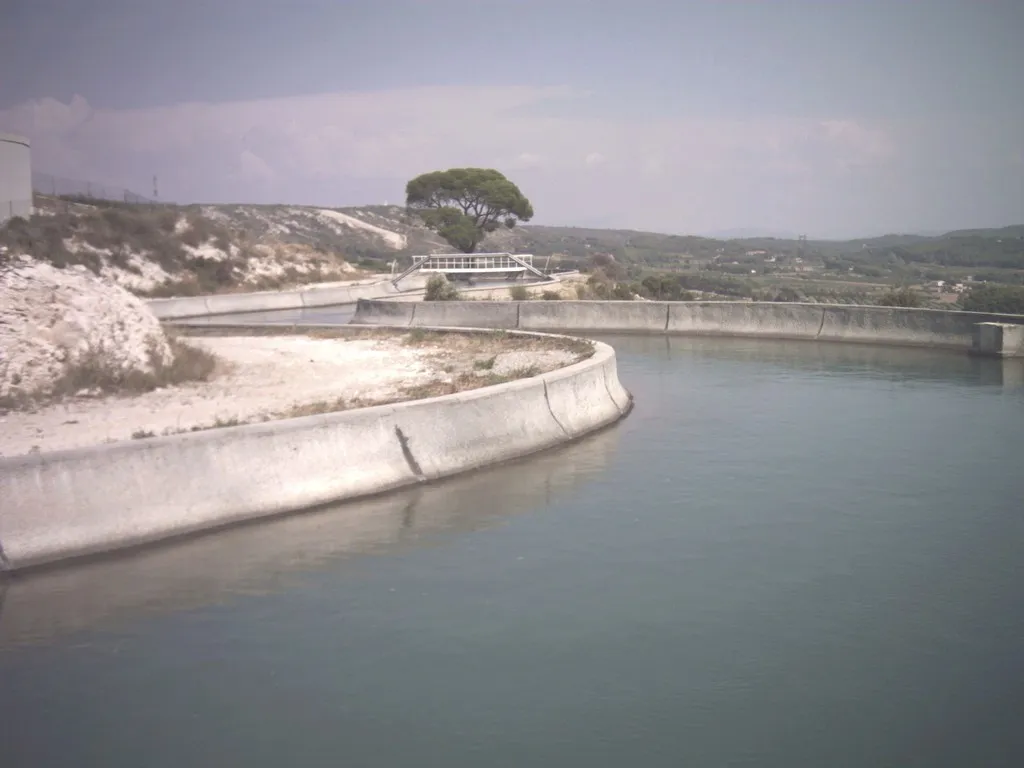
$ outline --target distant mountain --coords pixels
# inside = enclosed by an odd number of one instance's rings
[[[0,227],[0,246],[31,253],[44,260],[86,264],[98,270],[116,271],[120,282],[139,292],[186,290],[203,291],[248,289],[350,278],[412,263],[413,256],[454,250],[401,206],[365,206],[334,209],[278,205],[135,206],[91,200],[90,204],[39,198],[39,213],[29,225]],[[674,269],[683,264],[740,267],[763,256],[796,257],[846,266],[854,264],[903,265],[913,263],[974,269],[982,267],[1024,271],[1024,224],[992,229],[965,229],[938,235],[896,234],[841,240],[811,239],[802,244],[795,233],[747,228],[723,230],[710,237],[594,227],[529,225],[501,228],[487,237],[480,250],[532,254],[565,268],[589,266],[595,254],[609,256],[621,264],[646,269]],[[49,242],[65,243],[63,249],[47,252]]]
[[[797,240],[800,234],[789,231],[752,228],[735,228],[705,233],[699,233],[703,236],[712,239],[726,240],[735,239],[765,239],[769,238],[774,239]]]

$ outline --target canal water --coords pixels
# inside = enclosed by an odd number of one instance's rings
[[[0,762],[5,766],[448,766],[848,766],[1024,766],[1024,376],[1019,365],[952,354],[835,344],[651,337],[615,339],[621,375],[637,406],[624,423],[568,447],[492,470],[375,500],[280,519],[125,556],[16,578],[3,587],[0,621]]]

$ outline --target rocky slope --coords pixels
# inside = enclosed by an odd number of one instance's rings
[[[142,300],[79,265],[60,270],[49,264],[15,259],[0,267],[0,409],[20,407],[52,397],[120,386],[146,388],[155,383],[159,373],[174,365],[174,354],[160,324]]]

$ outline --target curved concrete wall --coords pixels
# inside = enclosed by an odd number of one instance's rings
[[[89,449],[33,455],[0,461],[0,569],[13,570],[72,557],[111,550],[232,523],[373,494],[478,468],[550,448],[617,421],[629,410],[632,401],[618,380],[614,350],[599,343],[592,358],[550,373],[469,392],[386,406],[159,438],[131,441]]]
[[[743,302],[532,301],[526,302],[436,302],[404,305],[394,301],[359,301],[352,323],[390,324],[408,326],[430,324],[443,318],[445,325],[563,332],[669,333],[877,343],[972,350],[1005,356],[1024,356],[1024,346],[1015,333],[999,334],[1005,345],[1001,350],[979,349],[978,326],[985,323],[1024,324],[1024,316],[868,306]]]
[[[407,291],[412,292],[424,289],[426,277],[413,275],[403,281],[401,290],[395,287],[390,280],[361,281],[348,284],[312,285],[298,290],[205,295],[200,296],[149,300],[146,304],[160,320],[172,320],[206,316],[294,309],[352,304],[361,299],[396,297]]]
[[[29,218],[33,210],[33,195],[30,141],[26,138],[8,134],[0,134],[0,223],[17,216]]]
[[[48,639],[58,634],[96,626],[143,609],[151,612],[198,608],[223,599],[225,593],[277,590],[287,585],[296,573],[316,570],[347,554],[372,551],[444,530],[472,531],[484,528],[565,494],[611,462],[622,433],[608,429],[540,460],[521,463],[511,472],[495,469],[463,474],[436,485],[423,484],[362,501],[355,501],[233,528],[214,535],[190,537],[174,544],[133,552],[131,556],[99,559],[71,568],[46,569],[0,583],[3,607],[0,623],[0,654],[6,646]]]

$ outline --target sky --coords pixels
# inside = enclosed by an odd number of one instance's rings
[[[148,195],[157,175],[161,198],[178,202],[282,203],[339,206],[404,202],[405,182],[424,171],[465,166],[497,167],[534,203],[535,223],[709,234],[737,231],[846,237],[1024,224],[1024,0],[704,0],[160,0],[0,0],[0,130],[30,137],[35,171],[120,186]]]

